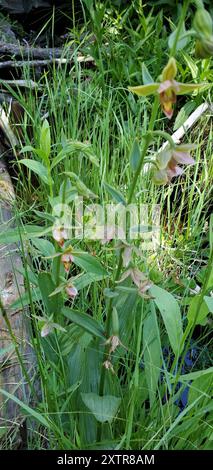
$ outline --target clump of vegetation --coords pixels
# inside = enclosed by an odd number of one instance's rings
[[[3,397],[16,400],[27,415],[28,449],[164,449],[168,450],[211,449],[213,413],[211,399],[212,368],[211,317],[213,310],[213,221],[210,208],[212,203],[211,107],[201,116],[193,128],[184,128],[184,136],[177,143],[174,133],[201,104],[211,102],[213,38],[213,21],[203,2],[186,0],[175,13],[175,19],[160,9],[144,7],[137,1],[121,6],[84,0],[82,4],[83,23],[72,21],[72,28],[68,31],[65,55],[74,45],[72,58],[63,65],[50,67],[41,76],[38,89],[31,90],[27,98],[18,89],[16,97],[25,110],[21,147],[14,162],[17,200],[13,207],[17,229],[7,229],[7,241],[19,242],[22,258],[26,292],[14,301],[13,308],[28,308],[32,331],[30,341],[36,357],[35,394],[31,405],[1,389]],[[34,78],[29,67],[23,67],[24,78]],[[93,59],[88,67],[86,60],[79,60],[78,52]],[[1,302],[2,311],[9,322],[5,307]],[[0,237],[0,243],[6,242],[4,232]],[[23,366],[23,377],[30,380]]]

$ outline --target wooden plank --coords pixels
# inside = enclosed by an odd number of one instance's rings
[[[30,322],[28,310],[24,310],[14,311],[11,307],[12,302],[18,298],[24,291],[24,280],[22,275],[19,271],[22,267],[22,262],[20,254],[20,247],[16,244],[7,244],[7,229],[14,227],[13,206],[15,197],[12,183],[5,164],[1,158],[4,149],[0,142],[0,232],[5,234],[5,244],[0,246],[0,294],[1,300],[6,312],[21,355],[26,369],[29,371],[29,375],[32,377],[35,360],[29,340],[28,327]],[[12,339],[4,319],[0,311],[0,387],[26,403],[30,401],[30,392],[17,357]],[[14,401],[5,399],[0,393],[0,438],[6,432],[11,431],[11,428],[16,431],[18,437],[20,424],[24,421],[20,408]]]

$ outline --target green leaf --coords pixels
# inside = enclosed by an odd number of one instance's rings
[[[86,273],[79,276],[75,278],[73,278],[73,284],[77,289],[78,291],[84,288],[94,282],[96,282],[108,277],[108,273],[104,274],[91,273],[90,271],[90,273]]]
[[[179,38],[176,45],[176,51],[181,50],[179,49],[184,49],[190,40],[190,37],[181,37],[185,35],[186,32],[185,25],[183,22],[181,29],[179,33]],[[169,48],[172,49],[174,44],[177,32],[177,27],[170,35],[168,41]]]
[[[45,155],[44,153],[41,149],[32,147],[33,146],[25,146],[21,149],[20,154],[24,153],[31,152],[39,156],[41,159],[45,159]]]
[[[37,421],[44,426],[49,429],[51,429],[51,426],[49,421],[40,413],[39,413],[32,408],[31,408],[27,405],[21,401],[15,396],[6,391],[7,390],[0,389],[0,393],[6,397],[10,399],[19,405],[26,413]]]
[[[161,348],[159,331],[154,305],[153,307],[144,320],[143,335],[144,360],[146,380],[148,388],[149,394],[150,403],[150,407],[152,407],[155,401],[156,392],[160,373],[162,360],[161,357]]]
[[[182,326],[182,322],[180,310],[179,306],[175,298],[168,292],[158,286],[154,285],[149,290],[150,294],[154,297],[154,301],[158,308],[160,312],[163,319],[164,323],[169,339],[172,349],[177,356],[180,352],[180,346],[183,334]]]
[[[88,332],[92,335],[100,338],[105,340],[104,331],[102,326],[94,319],[90,316],[86,314],[65,307],[63,308],[62,309],[62,314],[64,315],[73,322],[84,329],[84,330]]]
[[[142,76],[144,85],[150,84],[155,82],[154,81],[147,68],[144,62],[143,61],[142,68]]]
[[[207,405],[208,401],[211,401],[212,395],[213,374],[213,371],[210,371],[206,374],[198,377],[190,384],[189,391],[188,402],[189,404],[196,400],[199,396],[202,396],[202,400],[199,404],[199,408],[204,405],[203,401],[207,402],[206,403]]]
[[[209,312],[213,313],[213,297],[208,296],[204,296],[204,300],[208,308]]]
[[[29,145],[27,146],[22,147],[22,148],[19,153],[22,154],[22,153],[33,152],[35,151],[35,148],[32,146]]]
[[[194,109],[195,109],[196,105],[197,104],[193,101],[189,101],[181,108],[176,117],[173,129],[175,131],[184,124],[186,120]]]
[[[126,205],[126,202],[122,194],[117,190],[107,183],[104,183],[104,186],[107,191],[110,195],[115,201],[124,205]]]
[[[213,366],[208,368],[207,369],[195,371],[196,372],[189,372],[191,373],[181,375],[178,379],[181,383],[189,382],[210,373],[213,374]],[[176,381],[176,377],[171,377],[171,383]]]
[[[32,238],[32,243],[38,250],[43,256],[51,256],[55,254],[55,248],[53,244],[50,241],[43,238],[34,238],[33,240]]]
[[[213,215],[212,213],[210,217],[209,228],[209,238],[210,250],[210,254],[213,250]]]
[[[194,58],[190,57],[189,53],[188,55],[185,51],[181,53],[183,54],[182,55],[185,60],[185,61],[190,72],[191,72],[192,78],[196,80],[196,79],[199,75],[199,69]]]
[[[196,296],[192,298],[187,315],[187,317],[189,324],[194,325],[194,326],[200,324],[200,325],[204,324],[207,316],[209,312],[209,309],[206,302],[204,301],[203,300],[200,306],[200,300],[201,296],[200,295],[196,295]],[[199,313],[198,310],[198,306],[199,308]],[[195,322],[195,318],[196,316],[196,320]]]
[[[203,267],[198,273],[196,277],[199,283],[203,285],[206,280],[206,277],[208,273],[208,269],[207,267]],[[213,265],[209,276],[208,277],[207,285],[205,285],[205,292],[206,292],[213,289]]]
[[[10,305],[10,308],[15,310],[20,309],[30,304],[30,297],[28,291],[27,291],[23,294]],[[33,302],[39,301],[42,298],[40,289],[38,288],[33,287],[31,291],[31,298]]]
[[[87,253],[80,253],[75,252],[73,255],[73,260],[75,264],[83,269],[87,272],[97,274],[95,275],[107,276],[108,274],[106,270],[105,270],[97,259],[97,258]]]
[[[16,228],[10,230],[6,230],[1,233],[0,234],[0,246],[1,244],[5,245],[5,240],[8,244],[11,243],[15,243],[20,241],[20,234],[23,240],[42,236],[50,232],[52,228],[43,228],[39,226],[27,224],[24,227]]]
[[[130,157],[130,164],[133,171],[136,171],[138,167],[140,160],[140,158],[141,154],[140,149],[138,141],[138,139],[135,139],[131,150]]]
[[[23,159],[18,162],[24,164],[26,167],[38,175],[43,182],[48,185],[49,185],[50,181],[48,174],[47,168],[41,163],[34,160],[27,159]]]
[[[53,314],[57,311],[58,314],[62,306],[62,298],[60,293],[59,293],[52,297],[50,297],[50,295],[55,289],[55,285],[53,281],[50,273],[46,272],[42,272],[38,274],[38,284],[44,304],[49,315]]]
[[[48,122],[46,118],[43,122],[40,133],[40,148],[44,154],[44,157],[46,161],[46,163],[49,159],[51,148],[51,139],[49,122]]]
[[[69,176],[72,182],[75,186],[78,192],[79,193],[87,198],[92,198],[90,199],[97,198],[97,195],[92,192],[83,182],[75,173],[71,172],[64,172],[65,175]]]
[[[51,166],[51,168],[53,168],[64,159],[67,155],[68,154],[72,155],[73,153],[78,152],[82,153],[85,157],[89,159],[92,163],[98,167],[99,163],[98,158],[94,154],[92,148],[90,144],[86,144],[78,141],[67,141],[64,148],[63,148],[53,160]]]
[[[69,355],[71,351],[74,346],[79,344],[80,340],[80,339],[83,335],[87,335],[90,336],[90,340],[92,340],[92,337],[81,327],[73,323],[71,324],[66,326],[66,333],[65,333],[59,337],[59,341],[60,351],[63,356]]]
[[[94,393],[81,393],[81,396],[84,403],[94,416],[95,416],[96,420],[102,423],[107,422],[111,422],[115,416],[118,410],[121,400],[120,398],[110,395],[100,396]]]

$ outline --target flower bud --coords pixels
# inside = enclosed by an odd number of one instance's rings
[[[196,12],[194,17],[193,26],[196,32],[200,35],[206,38],[208,38],[212,35],[213,29],[213,22],[211,16],[206,9],[202,8],[199,8]]]
[[[195,48],[195,56],[202,59],[210,57],[213,55],[213,36],[210,36],[212,37],[208,40],[197,40]]]

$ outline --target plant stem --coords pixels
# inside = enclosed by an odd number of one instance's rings
[[[175,57],[177,46],[178,41],[181,33],[181,29],[184,23],[184,22],[189,4],[190,4],[190,0],[185,0],[183,4],[183,5],[179,21],[176,32],[174,40],[170,53],[170,57]]]
[[[134,176],[130,189],[129,196],[127,202],[127,204],[130,204],[132,201],[133,196],[135,191],[138,178],[141,172],[146,154],[150,141],[150,136],[148,133],[145,137],[145,141],[143,150],[142,152],[140,161]]]
[[[204,5],[203,0],[194,0],[195,6],[196,4],[197,9],[204,8],[205,8]]]
[[[175,143],[171,136],[171,135],[164,131],[156,130],[157,131],[153,131],[152,133],[155,137],[155,135],[158,136],[165,138],[168,142],[170,144],[171,148],[174,148],[176,144]]]
[[[126,438],[126,448],[129,449],[130,447],[130,442],[132,433],[135,405],[136,399],[137,401],[137,396],[139,384],[139,364],[141,357],[140,351],[142,338],[142,328],[144,317],[144,299],[142,299],[141,306],[141,311],[140,322],[138,330],[137,341],[136,353],[135,368],[132,381],[132,393],[130,401],[129,409],[129,413],[127,421]]]
[[[148,147],[150,142],[151,136],[151,131],[153,130],[157,114],[159,102],[158,96],[156,96],[153,104],[151,116],[147,134],[145,136],[145,141],[143,149],[141,154],[141,158],[137,169],[136,171],[131,185],[128,199],[127,204],[130,204],[132,201],[136,187],[138,178],[141,172]],[[110,332],[111,321],[113,301],[111,297],[107,313],[106,324],[106,338],[108,339]],[[106,373],[106,368],[102,366],[99,388],[99,396],[103,396],[104,392]],[[115,287],[115,283],[119,278],[121,272],[122,266],[122,257],[123,249],[121,249],[119,255],[118,264],[113,284],[113,288]],[[97,428],[97,441],[99,442],[101,439],[102,426],[100,422]],[[107,359],[108,355],[108,345],[106,345],[104,351],[103,360]]]

